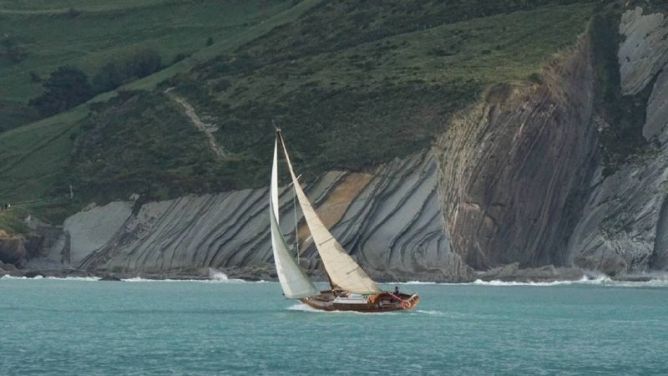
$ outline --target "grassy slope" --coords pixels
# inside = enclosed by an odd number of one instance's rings
[[[560,6],[547,6],[532,10],[482,17],[467,18],[463,21],[436,25],[426,23],[421,14],[405,23],[415,25],[407,31],[400,25],[383,27],[384,34],[371,32],[345,44],[345,32],[332,36],[329,32],[311,35],[314,40],[303,38],[312,25],[333,24],[326,19],[333,16],[341,25],[332,25],[331,30],[346,30],[351,20],[359,16],[350,9],[317,9],[298,22],[236,51],[235,55],[220,58],[200,67],[189,76],[174,82],[178,90],[196,103],[199,110],[217,119],[221,130],[218,134],[221,144],[239,156],[241,168],[247,171],[265,171],[272,137],[271,119],[275,119],[284,130],[302,165],[301,171],[317,174],[331,167],[361,169],[411,152],[428,145],[435,133],[443,131],[449,115],[473,101],[481,89],[493,83],[525,79],[540,68],[554,53],[573,43],[591,15],[589,3]],[[357,10],[372,18],[370,23],[382,21],[393,9],[376,9],[372,16],[365,10]],[[438,4],[432,4],[436,9],[423,10],[423,14],[431,16],[445,9]],[[248,184],[263,184],[263,179]]]
[[[133,0],[88,0],[84,1],[78,0],[32,0],[28,1],[22,0],[0,0],[0,12],[13,13],[47,13],[66,12],[71,9],[75,9],[81,11],[102,11],[120,9],[126,9],[164,3],[166,0],[143,0],[139,1]]]
[[[45,76],[60,65],[75,65],[92,74],[103,64],[118,54],[134,47],[148,47],[158,50],[167,63],[179,53],[192,53],[205,46],[206,38],[211,37],[216,40],[229,33],[238,33],[248,23],[254,23],[286,7],[287,2],[233,1],[224,7],[213,1],[193,2],[189,1],[145,0],[134,2],[117,0],[98,4],[105,6],[97,8],[87,5],[75,8],[82,12],[75,17],[60,13],[32,14],[3,14],[0,7],[0,33],[14,36],[23,42],[28,51],[27,59],[18,64],[3,63],[0,67],[0,79],[3,83],[2,96],[9,99],[24,101],[41,93],[40,83],[31,83],[27,75],[30,70]],[[63,4],[71,4],[75,1],[62,1]],[[89,2],[79,1],[83,5]]]
[[[312,176],[332,167],[359,169],[411,152],[428,145],[434,134],[443,131],[450,114],[474,101],[479,91],[489,84],[526,79],[558,51],[573,43],[591,15],[592,7],[589,3],[558,5],[540,3],[572,3],[536,1],[527,10],[510,12],[525,1],[484,1],[475,8],[466,2],[399,1],[318,3],[314,0],[300,3],[261,22],[217,36],[215,45],[197,51],[193,57],[127,86],[123,90],[141,90],[95,105],[92,114],[86,104],[59,116],[0,134],[0,197],[48,205],[60,215],[89,200],[124,198],[131,192],[145,193],[147,197],[162,198],[189,192],[199,192],[260,185],[265,181],[272,136],[271,119],[276,119],[285,132],[301,170]],[[171,85],[194,105],[200,116],[210,119],[219,127],[217,139],[234,156],[219,163],[204,151],[205,141],[161,92]],[[180,1],[168,4],[154,0],[146,8],[109,10],[109,2],[88,2],[91,13],[84,17],[95,17],[95,12],[126,14],[179,6]],[[181,52],[175,39],[178,29],[142,34],[166,51]],[[78,45],[89,70],[105,59],[88,44]],[[202,43],[212,31],[203,25],[196,36],[181,37],[192,45]],[[75,1],[57,0],[50,5],[22,10],[62,10]],[[82,201],[71,206],[63,206],[70,182]],[[209,9],[208,14],[192,15],[205,26],[214,11]],[[0,1],[0,7],[7,9],[17,1]],[[101,102],[113,97],[105,93],[92,102]],[[32,89],[15,90],[17,99]],[[116,1],[116,6],[129,6],[128,1]],[[52,21],[65,22],[59,14]],[[205,8],[210,2],[195,2]],[[275,9],[282,10],[288,6],[278,4]],[[126,27],[136,27],[137,19]]]
[[[135,48],[149,48],[157,50],[163,57],[164,63],[170,63],[177,54],[192,54],[205,46],[207,38],[211,37],[215,41],[238,33],[276,13],[289,7],[290,3],[285,1],[241,0],[227,1],[224,7],[215,1],[198,1],[150,0],[132,1],[124,0],[102,1],[4,1],[0,2],[0,35],[8,35],[18,40],[28,52],[26,59],[17,64],[0,59],[0,97],[7,106],[13,102],[16,111],[23,109],[20,105],[41,92],[41,84],[30,80],[29,71],[44,77],[61,65],[76,65],[91,75],[102,65],[113,58]],[[76,15],[69,14],[70,7],[78,10]]]
[[[73,145],[81,127],[90,115],[89,104],[85,104],[59,115],[0,134],[0,198],[17,203],[26,202],[25,206],[35,207],[35,201],[41,205],[61,207],[65,196],[63,185],[68,186],[71,180],[68,175]],[[234,48],[255,38],[284,22],[289,22],[318,2],[310,0],[293,6],[288,2],[278,2],[273,13],[266,13],[263,5],[261,15],[255,14],[257,22],[230,29],[217,38],[212,46],[202,48],[196,51],[191,57],[174,64],[151,76],[122,87],[119,91],[135,88],[152,88],[159,82],[175,74],[189,70],[201,61]],[[112,99],[118,91],[101,94],[91,100],[92,104]],[[229,5],[219,7],[218,13],[230,12]],[[247,6],[245,2],[230,2]],[[259,1],[255,4],[263,4],[267,1]],[[204,4],[216,4],[210,1]],[[229,21],[234,21],[232,16]],[[70,4],[74,2],[62,2]]]

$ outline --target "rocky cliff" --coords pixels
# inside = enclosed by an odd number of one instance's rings
[[[502,85],[490,89],[483,101],[470,111],[454,121],[447,133],[437,142],[441,172],[439,177],[446,225],[451,236],[453,248],[475,269],[485,269],[515,262],[523,266],[534,266],[550,264],[565,265],[563,250],[573,225],[572,218],[578,216],[582,198],[581,187],[587,183],[596,153],[596,132],[592,125],[593,79],[589,41],[584,38],[575,49],[544,70],[541,83],[530,85]]]
[[[60,261],[65,265],[90,271],[150,275],[201,274],[211,267],[246,276],[271,277],[272,263],[268,224],[268,193],[265,188],[222,193],[216,195],[188,196],[173,200],[148,203],[132,212],[132,202],[114,202],[76,214],[65,221],[61,238],[49,251],[48,259]],[[410,279],[459,281],[472,279],[472,273],[457,254],[451,251],[444,227],[437,189],[437,164],[430,152],[402,160],[397,160],[368,173],[330,172],[309,187],[308,194],[313,198],[324,221],[333,227],[333,233],[374,277],[384,280],[405,280]],[[294,243],[295,216],[291,190],[283,190],[281,210],[283,230]],[[303,265],[315,272],[318,267],[315,251],[305,230],[300,227],[299,232]]]
[[[651,91],[646,107],[644,126],[642,132],[648,143],[641,154],[630,160],[611,176],[603,176],[601,165],[587,188],[589,195],[581,217],[570,239],[566,254],[574,264],[584,268],[600,270],[609,274],[634,273],[655,270],[667,270],[668,238],[668,223],[666,205],[668,174],[668,71],[668,21],[664,14],[645,14],[640,7],[625,13],[622,17],[619,30],[622,40],[618,53],[622,93],[633,95],[645,90]]]
[[[491,278],[579,278],[573,267],[620,276],[668,269],[668,117],[668,23],[664,14],[649,14],[638,8],[625,12],[619,23],[618,74],[623,97],[648,92],[641,131],[646,143],[611,172],[607,171],[600,134],[610,127],[598,107],[599,83],[592,38],[584,34],[577,45],[559,55],[532,81],[501,84],[490,87],[476,104],[454,116],[430,150],[388,163],[367,172],[331,171],[307,187],[326,225],[373,277],[382,280],[468,281],[479,277],[482,270]],[[27,263],[35,268],[67,267],[89,271],[162,276],[203,274],[211,267],[246,276],[270,278],[273,270],[268,230],[268,197],[266,189],[250,189],[209,195],[187,196],[160,202],[114,202],[86,210],[66,219],[57,242],[50,242]],[[281,193],[281,225],[290,242],[299,241],[302,265],[317,275],[319,268],[315,250],[293,206],[292,192],[286,188]]]
[[[668,22],[663,14],[645,14],[640,7],[623,13],[619,26],[618,62],[621,92],[626,98],[650,89],[649,98],[645,104],[642,132],[647,142],[637,154],[629,156],[613,174],[606,174],[598,133],[613,125],[605,123],[595,105],[596,85],[600,85],[592,71],[591,40],[585,36],[574,50],[546,69],[540,83],[530,86],[505,85],[491,89],[480,104],[454,121],[449,130],[437,141],[441,171],[439,175],[446,226],[454,249],[474,269],[486,269],[516,262],[525,267],[536,267],[549,264],[601,271],[611,275],[625,275],[667,269],[668,225],[666,204],[668,171],[668,69]]]

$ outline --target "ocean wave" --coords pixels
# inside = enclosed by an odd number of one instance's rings
[[[579,280],[568,280],[544,282],[522,282],[502,281],[496,280],[488,281],[476,280],[468,285],[495,286],[506,286],[510,287],[515,286],[545,286],[576,285],[591,285],[617,287],[668,287],[668,279],[664,276],[647,280],[639,281],[628,281],[614,280],[606,276],[601,276],[593,278],[584,277]]]
[[[591,277],[584,277],[579,280],[562,280],[546,282],[527,282],[492,280],[490,281],[484,281],[479,279],[472,282],[459,283],[449,282],[417,281],[395,282],[382,283],[389,286],[404,285],[449,286],[480,286],[503,287],[520,287],[524,286],[535,287],[544,287],[570,285],[590,285],[614,287],[629,287],[633,288],[646,287],[668,287],[668,275],[662,274],[648,275],[649,280],[627,281],[614,280],[606,276]],[[154,279],[138,277],[120,279],[125,282],[186,282],[209,283],[239,284],[246,283],[254,284],[257,283],[277,283],[277,282],[261,280],[257,281],[249,281],[240,279],[230,278],[224,273],[213,268],[209,273],[209,279]],[[93,282],[102,280],[97,276],[83,277],[72,276],[66,277],[58,277],[37,275],[33,277],[19,276],[13,276],[6,274],[0,276],[0,280],[50,280],[73,281],[86,281]],[[316,310],[318,313],[323,311]]]
[[[246,281],[241,279],[230,279],[224,272],[211,268],[209,268],[209,279],[212,281],[227,283],[246,283]]]
[[[303,303],[298,303],[291,306],[287,307],[287,310],[294,311],[312,312],[317,313],[326,313],[326,311],[318,310],[314,308]]]
[[[617,281],[611,280],[602,284],[607,285],[618,287],[668,287],[668,279],[652,279],[648,281]]]
[[[422,310],[418,309],[418,310],[413,311],[414,313],[430,315],[437,316],[444,316],[445,314],[445,313],[441,311],[431,310]]]
[[[157,283],[161,282],[172,283],[176,282],[193,283],[246,283],[246,281],[233,279],[227,280],[222,280],[200,279],[156,279],[137,277],[130,278],[125,278],[120,280],[124,282],[137,283]]]
[[[668,275],[648,275],[649,280],[631,281],[614,280],[606,276],[586,276],[578,280],[563,280],[539,282],[525,281],[526,282],[493,280],[487,281],[479,279],[472,282],[461,282],[463,283],[447,282],[417,281],[395,282],[388,282],[383,284],[388,285],[426,285],[449,286],[482,286],[505,287],[520,287],[524,286],[539,287],[544,287],[568,285],[592,285],[616,287],[668,287]]]
[[[48,280],[71,281],[98,281],[101,279],[98,277],[79,277],[75,276],[61,277],[57,277],[49,276],[45,277],[41,275],[37,275],[33,277],[4,275],[0,277],[0,279],[7,280],[41,280],[45,279]]]
[[[497,280],[485,281],[478,279],[471,283],[466,283],[469,285],[496,286],[550,286],[569,285],[579,283],[590,283],[597,284],[603,282],[596,280],[589,280],[585,278],[579,280],[564,280],[560,281],[538,282],[528,282],[506,281]]]
[[[214,269],[210,269],[209,274],[209,279],[154,279],[138,277],[139,276],[130,278],[122,279],[123,282],[186,282],[209,283],[228,283],[233,284],[246,283],[250,282],[245,280],[239,279],[229,278],[226,274],[220,271]],[[266,281],[260,280],[255,283],[265,283]]]
[[[102,278],[93,276],[91,277],[76,277],[72,276],[74,277],[45,277],[45,279],[51,280],[55,280],[76,281],[88,281],[93,282],[98,281]]]
[[[7,274],[0,277],[0,280],[15,280],[28,279],[27,277],[23,276],[12,276]]]
[[[120,280],[124,282],[187,282],[210,283],[227,283],[231,284],[246,283],[270,283],[270,281],[261,280],[255,281],[248,281],[240,279],[228,278],[223,272],[210,277],[210,279],[155,279],[138,277],[126,278]],[[70,281],[79,281],[96,282],[101,280],[101,277],[94,276],[88,277],[78,277],[74,276],[66,277],[58,277],[37,275],[33,277],[19,276],[12,276],[8,274],[0,276],[0,280],[47,280]]]

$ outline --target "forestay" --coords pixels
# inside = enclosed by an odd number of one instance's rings
[[[281,142],[299,204],[303,212],[306,222],[326,270],[332,282],[335,286],[347,291],[362,294],[367,294],[380,292],[376,284],[356,262],[352,258],[324,225],[302,189],[294,172],[284,143],[281,135]]]
[[[271,232],[272,248],[278,277],[285,296],[294,299],[307,297],[319,294],[316,288],[295,262],[290,254],[289,249],[279,227],[278,193],[277,164],[277,141],[275,142],[270,191],[270,214]]]

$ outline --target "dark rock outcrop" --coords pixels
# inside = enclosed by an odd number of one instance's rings
[[[566,252],[572,263],[583,268],[599,270],[610,275],[621,275],[668,269],[668,214],[665,208],[668,195],[668,95],[668,22],[663,14],[644,14],[641,8],[624,13],[619,30],[623,40],[618,53],[621,77],[621,88],[624,93],[634,94],[644,90],[650,85],[651,92],[647,105],[645,123],[641,130],[648,142],[643,153],[632,158],[609,177],[603,176],[603,166],[599,167],[587,190],[590,194],[578,223],[572,234]]]
[[[572,52],[544,70],[542,84],[516,86],[504,85],[491,89],[480,104],[453,122],[448,131],[438,142],[440,170],[440,184],[446,225],[453,249],[462,256],[466,263],[476,269],[485,269],[517,262],[523,267],[567,264],[563,252],[583,200],[582,188],[588,181],[595,161],[597,134],[591,123],[594,85],[589,44],[584,38]]]
[[[585,275],[582,269],[570,267],[562,267],[558,268],[551,265],[547,265],[542,267],[530,268],[520,268],[519,263],[512,263],[485,271],[477,273],[477,278],[484,281],[511,281],[534,282],[548,282],[568,280],[575,281],[583,279]]]
[[[25,260],[27,253],[25,246],[25,239],[23,236],[10,234],[4,231],[0,230],[0,262],[8,264],[18,265],[22,264]]]

